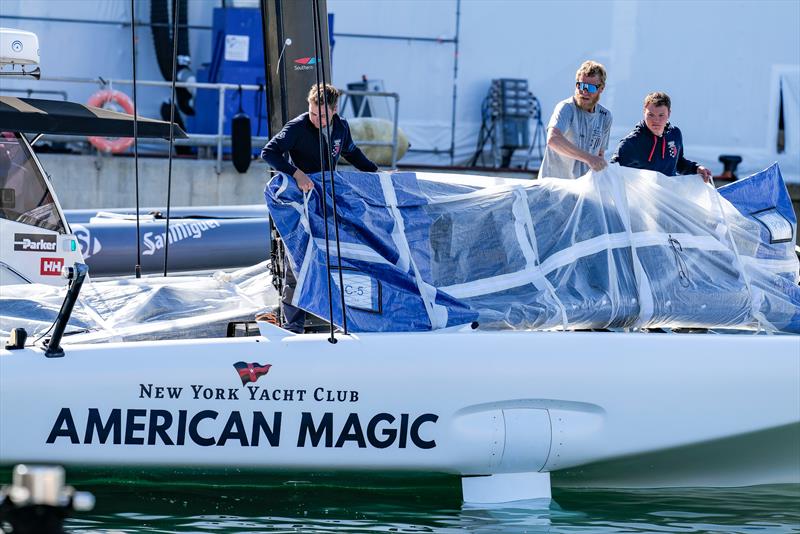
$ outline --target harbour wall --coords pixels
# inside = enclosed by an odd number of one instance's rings
[[[128,208],[136,205],[135,169],[133,158],[86,155],[42,154],[38,155],[52,182],[63,209],[100,208]],[[197,206],[259,204],[264,202],[263,192],[268,176],[268,169],[265,163],[255,160],[245,174],[238,173],[229,162],[224,162],[221,174],[217,174],[213,161],[177,158],[173,160],[171,183],[171,206]],[[139,157],[139,184],[140,206],[166,206],[168,181],[168,159]]]
[[[64,209],[98,208],[126,208],[135,206],[136,200],[134,159],[99,155],[70,155],[41,153],[39,157],[48,172]],[[270,172],[265,164],[258,160],[253,161],[247,173],[241,174],[236,171],[230,162],[224,162],[221,173],[217,174],[213,161],[193,159],[175,158],[173,162],[171,192],[172,206],[200,206],[260,204],[264,202],[263,191]],[[165,206],[168,180],[168,159],[143,157],[139,159],[140,206]],[[788,188],[798,220],[800,220],[800,183],[788,183]],[[532,171],[529,175],[516,173],[512,177],[522,178],[535,175]],[[476,174],[486,174],[486,171],[471,171]],[[800,245],[800,234],[796,242]]]

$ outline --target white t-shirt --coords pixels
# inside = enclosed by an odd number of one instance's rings
[[[599,104],[595,105],[595,111],[591,113],[583,110],[575,104],[571,96],[557,104],[548,124],[548,129],[554,127],[558,128],[565,138],[581,149],[594,155],[599,155],[600,150],[608,150],[612,120],[611,112]],[[590,170],[589,166],[581,161],[569,157],[563,156],[552,149],[547,148],[537,177],[578,178]]]

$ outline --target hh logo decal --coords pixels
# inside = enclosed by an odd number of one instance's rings
[[[40,274],[46,276],[60,276],[61,274],[64,263],[64,258],[50,258],[46,257],[40,259]]]
[[[242,361],[232,364],[237,371],[242,382],[242,386],[250,382],[256,382],[258,378],[268,373],[271,366],[271,364],[264,365],[257,363],[248,363]]]

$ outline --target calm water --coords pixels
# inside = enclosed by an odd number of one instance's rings
[[[174,483],[131,483],[126,485],[88,482],[75,486],[93,492],[98,500],[94,511],[68,519],[67,531],[91,533],[195,532],[200,533],[237,532],[540,532],[563,533],[654,532],[774,533],[800,532],[800,485],[764,486],[740,489],[620,490],[554,490],[554,504],[544,510],[533,502],[493,507],[461,506],[458,479],[433,479],[399,489],[372,486],[367,479],[344,486],[329,480],[299,481],[285,480],[249,488],[241,484],[199,487],[195,484],[184,486]]]

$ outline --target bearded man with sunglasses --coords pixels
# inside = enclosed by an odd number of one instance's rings
[[[548,124],[547,133],[547,146],[538,177],[577,178],[591,170],[600,171],[607,166],[604,156],[609,144],[612,116],[609,110],[598,103],[606,82],[606,71],[603,65],[593,61],[585,61],[576,72],[575,94],[571,97],[557,104]]]

